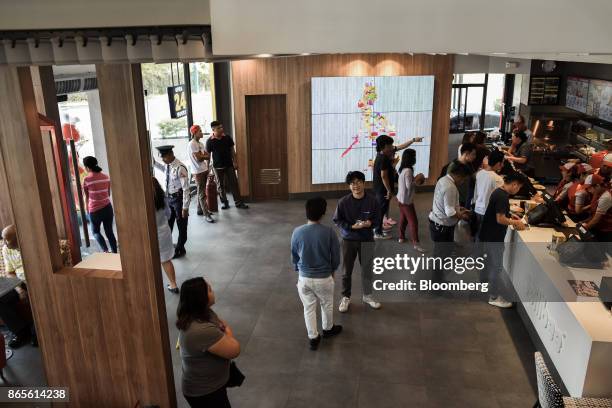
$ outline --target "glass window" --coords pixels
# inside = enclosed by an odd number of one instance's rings
[[[483,74],[478,73],[480,74],[455,74],[454,77],[453,84],[484,84],[485,80],[485,75],[487,74],[481,73]]]
[[[500,128],[500,124],[502,112],[502,107],[504,92],[505,74],[488,74],[487,93],[485,111],[485,116],[484,129]]]
[[[168,94],[168,87],[184,85],[184,69],[182,63],[169,63],[167,64],[141,64],[143,80],[143,87],[145,91],[145,104],[147,123],[151,141],[151,152],[155,165],[155,175],[161,183],[165,183],[163,176],[163,168],[156,146],[173,145],[175,156],[186,165],[189,165],[188,143],[190,138],[186,116],[175,119],[171,118]],[[192,109],[194,123],[201,125],[205,134],[209,129],[209,124],[213,117],[212,90],[212,65],[207,63],[191,63],[190,68],[190,74],[192,93]]]

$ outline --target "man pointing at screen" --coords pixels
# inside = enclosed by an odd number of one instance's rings
[[[376,142],[377,155],[373,167],[373,190],[375,194],[376,200],[380,208],[380,216],[375,225],[374,234],[374,239],[389,239],[392,235],[385,235],[383,229],[383,218],[388,213],[390,201],[394,194],[394,184],[397,179],[397,173],[393,161],[394,156],[396,152],[404,149],[416,142],[420,142],[424,139],[421,137],[416,137],[404,143],[395,146],[393,145],[394,139],[387,135],[382,135],[377,137]]]

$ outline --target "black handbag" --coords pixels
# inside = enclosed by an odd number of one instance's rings
[[[228,383],[227,381],[226,387],[240,387],[244,381],[245,380],[245,376],[244,375],[239,369],[234,361],[230,361],[230,369]]]

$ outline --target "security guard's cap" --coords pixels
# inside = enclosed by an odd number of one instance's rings
[[[173,151],[174,145],[163,145],[161,146],[157,146],[156,148],[159,152],[160,156],[163,156]]]

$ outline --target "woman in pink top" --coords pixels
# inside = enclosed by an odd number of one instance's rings
[[[83,182],[83,188],[87,203],[89,218],[92,225],[93,234],[102,250],[105,252],[109,252],[105,239],[101,233],[100,226],[103,225],[105,234],[111,249],[110,252],[117,253],[117,242],[113,230],[113,221],[114,215],[112,205],[110,199],[110,178],[102,172],[95,157],[89,156],[83,159],[83,163],[88,173]]]

